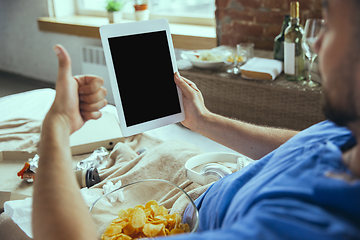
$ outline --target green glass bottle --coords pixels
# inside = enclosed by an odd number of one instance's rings
[[[285,31],[284,52],[284,71],[286,79],[292,81],[300,81],[305,79],[304,64],[304,53],[302,47],[302,40],[304,32],[303,28],[300,24],[299,13],[299,2],[291,2],[290,9],[291,7],[290,21],[289,25]]]
[[[279,35],[275,37],[274,42],[274,59],[284,62],[284,47],[285,31],[289,24],[290,20],[290,15],[286,15],[283,22],[281,32]]]

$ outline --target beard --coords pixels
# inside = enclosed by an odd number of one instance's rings
[[[336,107],[332,102],[325,90],[323,93],[324,100],[323,98],[323,112],[326,118],[332,121],[339,126],[348,126],[350,122],[351,123],[359,120],[359,118],[357,114],[356,115],[356,110],[350,94],[344,97],[343,101],[347,106],[343,108],[339,107]]]
[[[357,74],[357,67],[360,62],[360,58],[357,51],[353,50],[355,49],[359,50],[357,41],[351,43],[352,48],[349,47],[345,56],[344,60],[340,61],[335,70],[333,67],[331,74],[327,74],[329,79],[325,79],[325,84],[323,87],[323,100],[322,109],[326,118],[332,121],[339,126],[349,126],[349,124],[357,121],[360,119],[356,107],[357,95],[356,91],[358,82],[356,78]],[[324,86],[328,84],[330,86]]]

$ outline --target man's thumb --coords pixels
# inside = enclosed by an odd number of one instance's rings
[[[70,57],[68,53],[63,46],[59,45],[54,46],[54,50],[58,58],[59,69],[58,72],[58,79],[66,77],[72,76],[71,67],[71,61]]]

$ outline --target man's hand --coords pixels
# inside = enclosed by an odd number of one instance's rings
[[[211,112],[205,107],[203,97],[200,91],[192,81],[182,77],[176,72],[174,78],[176,85],[182,90],[185,113],[185,119],[182,123],[187,127],[199,133],[208,138],[232,149],[254,159],[259,159],[275,149],[297,133],[296,131],[257,126],[247,123],[218,115]]]
[[[87,120],[93,119],[97,119],[101,117],[101,113],[99,110],[108,104],[105,98],[107,91],[102,86],[104,82],[102,78],[94,76],[72,76],[71,65],[71,60],[69,55],[65,49],[62,46],[58,45],[53,48],[59,60],[58,78],[56,85],[56,95],[55,100],[50,110],[46,119],[53,118],[58,118],[62,121],[65,121],[65,124],[69,126],[70,134],[80,129]]]
[[[99,110],[107,104],[104,98],[106,91],[102,86],[103,82],[101,78],[90,76],[73,77],[71,71],[71,63],[69,55],[64,48],[57,45],[54,49],[57,55],[59,62],[59,68],[58,77],[56,85],[56,96],[54,102],[47,115],[43,123],[39,148],[39,167],[36,173],[36,179],[34,187],[33,202],[33,211],[32,218],[34,238],[38,240],[77,239],[97,239],[96,227],[80,193],[79,188],[73,170],[71,150],[70,151],[69,135],[80,128],[87,120],[100,118],[101,114]]]
[[[185,78],[180,76],[179,73],[175,73],[174,79],[177,86],[181,89],[183,96],[183,101],[185,113],[185,120],[181,123],[185,126],[197,132],[197,124],[201,124],[201,120],[212,113],[205,107],[203,97],[200,91],[193,82]]]

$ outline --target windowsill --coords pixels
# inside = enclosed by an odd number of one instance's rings
[[[77,16],[69,16],[67,17],[54,18],[48,17],[42,17],[38,19],[39,30],[43,31],[52,32],[79,36],[96,38],[100,38],[99,27],[103,25],[109,24],[108,19],[103,17]],[[175,24],[171,23],[170,28],[175,48],[188,49],[210,49],[217,46],[215,27],[184,24]],[[123,22],[132,22],[129,20],[123,20]]]

